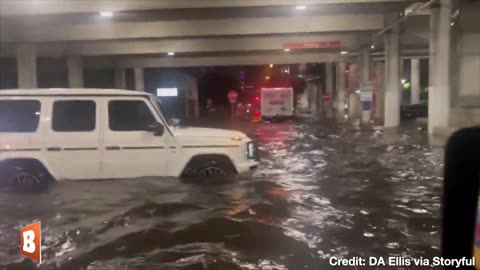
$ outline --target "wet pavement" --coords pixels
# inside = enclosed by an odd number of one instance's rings
[[[42,221],[43,244],[41,269],[123,269],[306,269],[330,269],[327,259],[333,256],[346,258],[376,256],[433,257],[439,254],[439,216],[441,183],[439,158],[429,150],[426,133],[412,126],[388,131],[378,128],[361,129],[351,124],[321,123],[308,120],[255,125],[248,131],[254,134],[260,146],[260,167],[253,174],[211,183],[187,183],[175,178],[138,179],[128,180],[64,182],[55,185],[50,192],[34,195],[0,193],[0,269],[34,269],[35,264],[19,256],[19,228],[38,220]]]

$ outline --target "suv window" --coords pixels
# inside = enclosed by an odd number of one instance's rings
[[[145,102],[140,100],[116,100],[114,101],[110,101],[108,106],[109,116],[109,126],[110,130],[115,131],[146,131],[148,126],[156,122],[156,120],[153,115],[151,111]]]
[[[0,100],[0,132],[35,132],[38,127],[40,115],[41,103],[37,100]]]
[[[55,101],[53,106],[52,129],[58,132],[82,132],[93,131],[96,126],[96,105],[94,101],[88,100],[67,100],[65,101]]]

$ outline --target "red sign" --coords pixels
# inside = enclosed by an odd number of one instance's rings
[[[227,96],[231,104],[232,103],[236,103],[237,100],[239,95],[237,91],[232,91],[234,90],[230,91],[229,91]]]
[[[331,95],[329,94],[325,94],[322,96],[322,100],[325,101],[330,101],[331,99]]]
[[[40,221],[35,223],[34,223],[20,229],[21,251],[22,255],[40,263],[41,263],[41,225]]]
[[[292,42],[284,43],[283,46],[284,49],[309,49],[316,48],[314,49],[323,48],[337,48],[341,47],[341,42],[339,41],[312,41],[310,42]]]

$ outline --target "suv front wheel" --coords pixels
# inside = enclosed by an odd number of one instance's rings
[[[182,176],[187,177],[213,177],[233,175],[237,174],[236,170],[229,158],[225,156],[216,155],[208,156],[203,156],[195,157],[189,162],[184,171]]]

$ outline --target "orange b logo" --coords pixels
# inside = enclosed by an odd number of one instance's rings
[[[20,232],[21,244],[21,254],[26,257],[38,262],[41,263],[41,222],[39,221],[22,228],[21,228]]]

